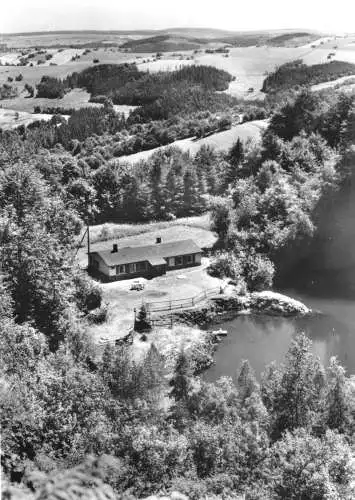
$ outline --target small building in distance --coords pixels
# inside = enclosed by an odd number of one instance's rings
[[[155,244],[145,246],[127,247],[119,248],[117,244],[113,244],[112,248],[107,250],[90,252],[89,257],[89,273],[94,277],[98,278],[103,281],[112,281],[142,277],[149,279],[164,274],[170,270],[180,269],[200,265],[201,263],[202,250],[192,239],[163,243],[160,238],[157,238]]]

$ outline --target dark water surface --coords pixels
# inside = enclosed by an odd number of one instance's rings
[[[323,313],[307,318],[282,318],[258,315],[240,316],[233,320],[217,325],[216,329],[222,328],[227,330],[228,334],[219,345],[214,357],[216,364],[206,371],[204,375],[205,380],[214,381],[224,375],[235,377],[236,372],[243,359],[248,359],[258,375],[264,370],[265,365],[274,360],[278,362],[282,361],[292,339],[300,332],[304,331],[313,341],[313,349],[315,353],[326,366],[331,356],[337,356],[340,362],[346,367],[349,374],[355,374],[355,300],[319,298],[303,295],[289,290],[284,293],[303,302],[309,307]]]

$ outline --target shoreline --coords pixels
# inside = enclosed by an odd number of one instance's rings
[[[195,331],[195,336],[192,348],[194,365],[194,375],[200,375],[214,364],[214,355],[223,337],[213,332],[214,326],[234,319],[241,315],[263,315],[287,317],[309,316],[316,313],[301,302],[285,295],[269,291],[249,293],[244,296],[237,295],[235,288],[231,294],[217,296],[210,299],[205,304],[189,309],[172,313],[174,327],[170,331],[173,336],[175,331],[184,330],[184,334],[181,340],[181,346],[186,345]],[[147,334],[148,339],[154,343],[154,337],[159,336],[159,331],[164,332],[165,328],[158,328]],[[170,344],[163,346],[167,351],[171,350],[174,341],[170,340]],[[155,318],[166,318],[166,313]],[[197,329],[202,335],[196,336]],[[136,332],[137,338],[142,334]]]
[[[235,291],[227,295],[222,295],[213,297],[205,304],[188,309],[172,312],[171,316],[174,323],[202,328],[210,324],[216,324],[233,319],[240,315],[251,314],[260,314],[285,317],[306,316],[316,313],[301,302],[286,295],[270,291],[257,292],[249,293],[245,295],[238,295]],[[166,317],[165,313],[154,318],[158,319]]]

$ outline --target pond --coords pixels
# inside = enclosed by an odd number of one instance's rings
[[[339,360],[347,370],[348,374],[355,374],[355,300],[319,298],[299,294],[289,290],[284,293],[303,302],[309,307],[323,313],[315,316],[300,318],[282,318],[263,315],[245,315],[218,325],[216,329],[221,328],[228,331],[228,336],[223,338],[214,356],[215,364],[205,372],[204,378],[209,381],[214,381],[224,375],[235,377],[237,371],[243,359],[248,359],[256,372],[257,376],[261,374],[267,364],[274,360],[278,363],[282,361],[292,339],[300,332],[305,332],[313,342],[313,351],[319,357],[323,364],[327,364],[331,356],[337,356]]]

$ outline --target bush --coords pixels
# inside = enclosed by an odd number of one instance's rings
[[[30,85],[27,83],[25,85],[25,89],[28,93],[30,98],[34,96],[34,88]]]
[[[77,275],[75,279],[76,292],[75,296],[79,309],[85,313],[92,311],[101,307],[102,297],[102,293],[101,289],[93,280],[89,278],[86,274],[82,273]]]
[[[13,98],[18,96],[18,91],[17,86],[6,83],[4,83],[0,88],[0,99],[4,99]]]
[[[151,325],[148,321],[147,311],[145,306],[143,303],[139,310],[135,319],[134,330],[138,332],[148,331],[151,329]]]
[[[18,74],[20,75],[16,76],[15,80],[18,81],[22,81],[23,79],[23,75],[22,74]]]
[[[60,98],[64,97],[65,91],[65,87],[62,81],[56,78],[48,76],[43,76],[40,82],[37,86],[37,97],[49,98],[50,99]]]
[[[272,287],[275,270],[274,265],[265,255],[254,253],[248,256],[241,250],[237,257],[235,253],[226,251],[218,253],[216,258],[211,264],[208,269],[208,273],[212,276],[217,277],[222,279],[229,278],[238,285],[241,293],[246,291],[246,286],[249,291],[260,291]]]
[[[243,274],[248,288],[251,291],[260,291],[272,287],[275,270],[274,264],[270,260],[269,258],[261,254],[252,254],[247,257],[244,264],[244,270]]]
[[[208,273],[212,276],[220,278],[230,278],[234,281],[239,281],[242,279],[243,269],[241,265],[240,259],[237,258],[234,253],[230,252],[222,252],[217,255],[216,259],[212,262],[208,268]]]
[[[103,323],[106,321],[107,317],[107,308],[108,307],[104,306],[98,308],[91,311],[87,314],[87,319],[90,323],[99,324]]]

